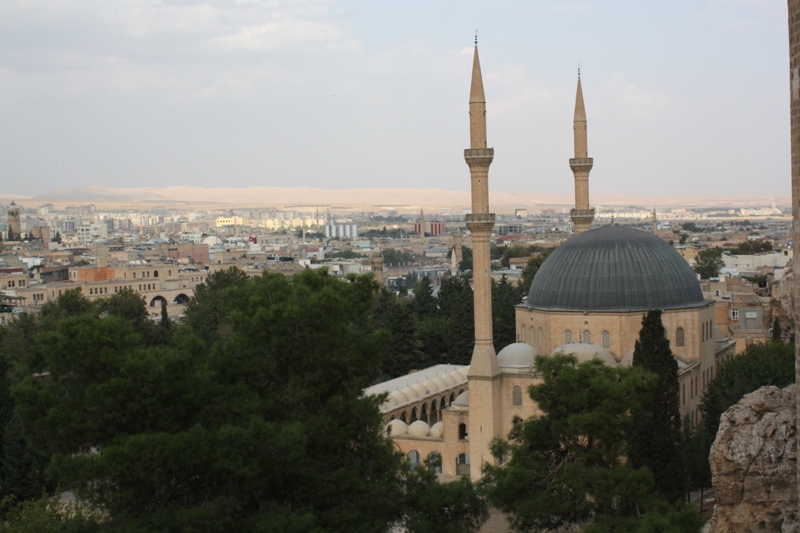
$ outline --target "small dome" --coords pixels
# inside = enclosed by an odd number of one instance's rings
[[[528,369],[534,364],[537,353],[535,348],[527,343],[518,342],[509,345],[502,349],[497,356],[498,364],[501,369],[519,369],[517,370]]]
[[[394,398],[398,405],[407,402],[409,399],[403,392],[398,390],[391,393],[389,397]]]
[[[442,438],[443,434],[443,422],[440,421],[431,426],[430,431],[430,436],[436,438]]]
[[[467,390],[460,394],[455,400],[452,404],[453,406],[464,407],[469,407],[469,391]]]
[[[396,419],[389,422],[386,427],[386,433],[394,436],[406,434],[408,430],[407,424],[401,420]]]
[[[634,351],[632,348],[623,358],[620,362],[619,365],[625,367],[631,367],[633,363],[633,357]]]
[[[412,436],[419,437],[427,437],[430,433],[430,426],[425,422],[421,420],[417,420],[408,426],[407,434]]]
[[[416,383],[418,384],[414,384],[411,388],[417,393],[419,397],[423,397],[427,395],[430,391],[428,390],[426,386],[420,383]]]
[[[447,388],[448,386],[447,382],[441,377],[439,376],[435,376],[431,381],[438,386],[439,389]]]
[[[427,391],[430,393],[436,392],[440,387],[435,383],[431,380],[426,380],[422,382],[422,386],[426,387]]]
[[[418,398],[420,396],[419,395],[414,389],[410,387],[405,387],[407,388],[402,389],[401,393],[402,392],[407,396],[409,400]]]
[[[579,364],[594,359],[601,359],[606,365],[613,366],[617,365],[617,362],[610,351],[600,346],[592,344],[569,344],[558,347],[554,350],[551,355],[564,354],[572,354],[576,356]]]
[[[461,372],[462,371],[456,370],[450,373],[450,375],[455,379],[456,383],[463,381],[466,381],[466,376]]]
[[[381,406],[382,410],[384,408],[390,408],[395,406],[398,405],[397,399],[391,396],[388,396]]]
[[[449,374],[442,374],[440,377],[446,382],[447,386],[455,385],[456,381],[452,376],[452,375],[448,373]]]

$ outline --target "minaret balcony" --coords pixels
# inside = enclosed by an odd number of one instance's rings
[[[576,223],[591,223],[594,218],[595,214],[595,208],[585,209],[577,209],[573,208],[570,212],[571,219]]]
[[[465,159],[468,164],[489,164],[492,162],[494,155],[494,148],[475,148],[473,149],[464,149],[464,155]]]
[[[570,168],[574,171],[583,171],[588,172],[592,169],[593,165],[593,158],[570,158],[569,161]]]
[[[491,231],[495,223],[495,213],[479,213],[477,214],[469,214],[465,215],[465,219],[468,229],[472,232],[484,230],[485,231]]]

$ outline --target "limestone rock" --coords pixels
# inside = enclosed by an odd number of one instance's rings
[[[710,461],[717,502],[709,533],[770,532],[799,533],[796,464],[797,454],[796,431],[796,387],[793,385],[782,390],[774,386],[764,387],[746,396],[723,414],[715,441],[711,450]]]

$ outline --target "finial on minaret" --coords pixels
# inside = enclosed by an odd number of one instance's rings
[[[578,78],[580,78],[580,73],[581,65],[579,62],[577,71],[578,75]]]
[[[476,27],[474,39],[474,43],[476,47],[478,43],[478,28]]]

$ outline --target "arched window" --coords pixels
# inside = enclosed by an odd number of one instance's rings
[[[417,420],[418,420],[417,411],[416,407],[413,407],[411,413],[411,421],[412,423]]]
[[[404,411],[401,415],[400,420],[401,420],[405,423],[407,423],[407,419],[406,414]]]
[[[684,330],[682,327],[678,327],[676,331],[676,347],[684,347],[685,345],[685,335]]]
[[[544,345],[543,330],[542,328],[539,328],[539,348],[542,349],[543,349]]]
[[[522,406],[522,390],[520,386],[517,385],[512,388],[512,406]]]
[[[436,474],[442,474],[442,460],[441,456],[438,452],[434,451],[428,454],[427,460],[428,466],[431,471]]]
[[[440,409],[444,409],[447,405],[446,397],[442,397],[440,401]]]
[[[585,330],[582,335],[581,342],[585,344],[592,344],[592,336],[590,331],[589,330]]]
[[[468,438],[468,433],[466,424],[461,423],[463,424],[459,424],[458,429],[458,436],[459,440],[467,440]]]
[[[415,450],[410,450],[407,455],[408,461],[411,469],[416,469],[420,467],[421,463],[420,458],[420,454]]]
[[[449,404],[451,404],[453,403],[455,399],[455,395],[452,393],[451,393],[449,401]]]
[[[533,346],[535,343],[535,338],[534,331],[535,333],[534,327],[531,327],[530,330],[530,344]]]
[[[525,333],[526,335],[526,328],[524,327],[521,328],[521,333],[518,339],[518,341],[522,342],[526,342]]]
[[[608,349],[610,348],[610,333],[607,331],[603,331],[601,335],[602,345],[603,348]]]
[[[153,277],[157,278],[158,276],[158,271],[156,270],[154,271],[153,272]]]
[[[427,423],[428,421],[427,414],[427,405],[423,404],[421,408],[420,416],[421,417],[419,418]]]
[[[470,476],[470,460],[468,454],[463,454],[458,455],[456,461],[456,474],[460,476]]]
[[[570,331],[569,329],[564,332],[564,344],[572,344],[573,341],[571,329]]]

